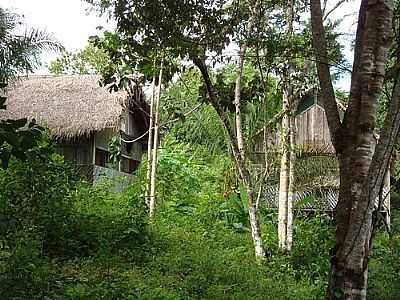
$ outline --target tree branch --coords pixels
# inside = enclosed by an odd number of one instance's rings
[[[334,7],[327,12],[325,12],[326,8],[326,1],[324,4],[324,10],[323,8],[324,14],[323,21],[326,21],[330,14],[334,12],[338,7],[347,1],[348,0],[341,0],[337,2]]]
[[[274,115],[272,119],[267,122],[262,128],[257,131],[254,135],[256,137],[260,134],[264,132],[264,131],[268,129],[272,126],[276,124],[281,120],[283,116],[289,113],[289,111],[285,111],[283,110]]]
[[[328,57],[326,37],[325,31],[323,25],[321,6],[320,0],[311,0],[311,15],[312,33],[313,45],[317,61],[317,68],[320,85],[321,93],[327,118],[329,129],[331,133],[332,143],[334,146],[337,153],[339,149],[338,135],[341,126],[338,109],[336,101],[329,68],[328,63]]]
[[[394,86],[389,109],[382,128],[380,132],[380,136],[373,158],[370,168],[368,178],[375,178],[375,182],[370,182],[370,192],[374,192],[374,189],[378,190],[381,185],[388,168],[393,151],[393,148],[400,131],[400,75],[398,75]]]

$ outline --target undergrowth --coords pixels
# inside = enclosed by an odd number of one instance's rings
[[[1,236],[0,245],[0,299],[269,299],[323,299],[329,268],[329,250],[333,244],[333,228],[331,219],[325,214],[296,215],[294,227],[294,246],[291,254],[281,254],[277,248],[277,225],[276,212],[265,209],[261,211],[263,238],[269,255],[265,263],[260,265],[255,262],[246,213],[245,205],[236,192],[225,190],[227,179],[223,174],[230,163],[224,156],[209,156],[206,150],[177,144],[172,141],[164,145],[159,157],[157,214],[154,221],[149,222],[143,199],[145,164],[137,171],[133,184],[122,193],[112,192],[111,183],[106,181],[95,186],[72,180],[77,176],[56,156],[49,157],[46,162],[13,162],[9,169],[0,173]],[[394,216],[391,236],[381,230],[377,234],[370,264],[369,299],[400,299],[399,264],[400,238],[400,220]]]

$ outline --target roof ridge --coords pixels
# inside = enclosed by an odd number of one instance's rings
[[[98,74],[29,74],[27,75],[21,75],[17,77],[20,78],[48,78],[65,77],[100,77],[100,75]]]

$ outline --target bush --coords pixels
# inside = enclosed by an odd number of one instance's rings
[[[130,253],[145,240],[145,232],[147,221],[147,215],[143,201],[134,186],[121,193],[112,192],[111,183],[105,182],[94,187],[86,182],[78,182],[79,177],[63,161],[62,157],[54,153],[45,158],[26,161],[12,161],[7,170],[0,170],[0,240],[0,299],[42,299],[44,295],[49,295],[50,291],[56,289],[59,275],[56,273],[57,261],[72,258],[80,258],[84,256],[96,256],[104,263],[110,264],[110,257],[125,247],[129,247]]]
[[[7,240],[12,240],[15,233],[25,230],[33,228],[40,233],[42,241],[42,250],[44,254],[52,251],[58,248],[58,243],[65,235],[69,230],[70,221],[69,218],[72,213],[73,207],[68,195],[71,189],[75,188],[76,180],[72,170],[65,166],[61,157],[55,154],[50,156],[47,160],[12,161],[8,169],[0,171],[0,235]]]
[[[368,295],[370,299],[383,299],[391,300],[400,299],[400,218],[399,211],[392,210],[392,218],[391,231],[390,235],[382,229],[379,230],[373,242],[373,248],[369,264],[369,272]]]
[[[84,256],[91,255],[95,255],[102,249],[108,248],[112,251],[117,250],[127,244],[131,247],[137,246],[144,242],[146,236],[147,214],[143,199],[140,194],[138,194],[135,186],[131,186],[122,193],[118,193],[112,192],[114,183],[107,180],[102,181],[104,182],[91,186],[82,183],[70,196],[75,204],[73,228],[70,242],[74,243],[74,254],[79,253]]]
[[[48,290],[54,277],[49,268],[48,263],[41,258],[41,239],[40,235],[35,228],[27,229],[25,229],[14,233],[13,240],[8,244],[0,249],[1,258],[0,263],[0,295],[1,299],[34,299],[43,296]]]

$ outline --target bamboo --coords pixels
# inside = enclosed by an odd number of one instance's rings
[[[160,104],[161,90],[163,71],[164,59],[162,59],[161,62],[159,77],[158,82],[157,93],[155,98],[154,125],[154,137],[152,153],[151,174],[150,187],[150,191],[149,208],[150,218],[154,218],[156,202],[156,180],[157,158],[158,147],[159,133],[159,112]]]

